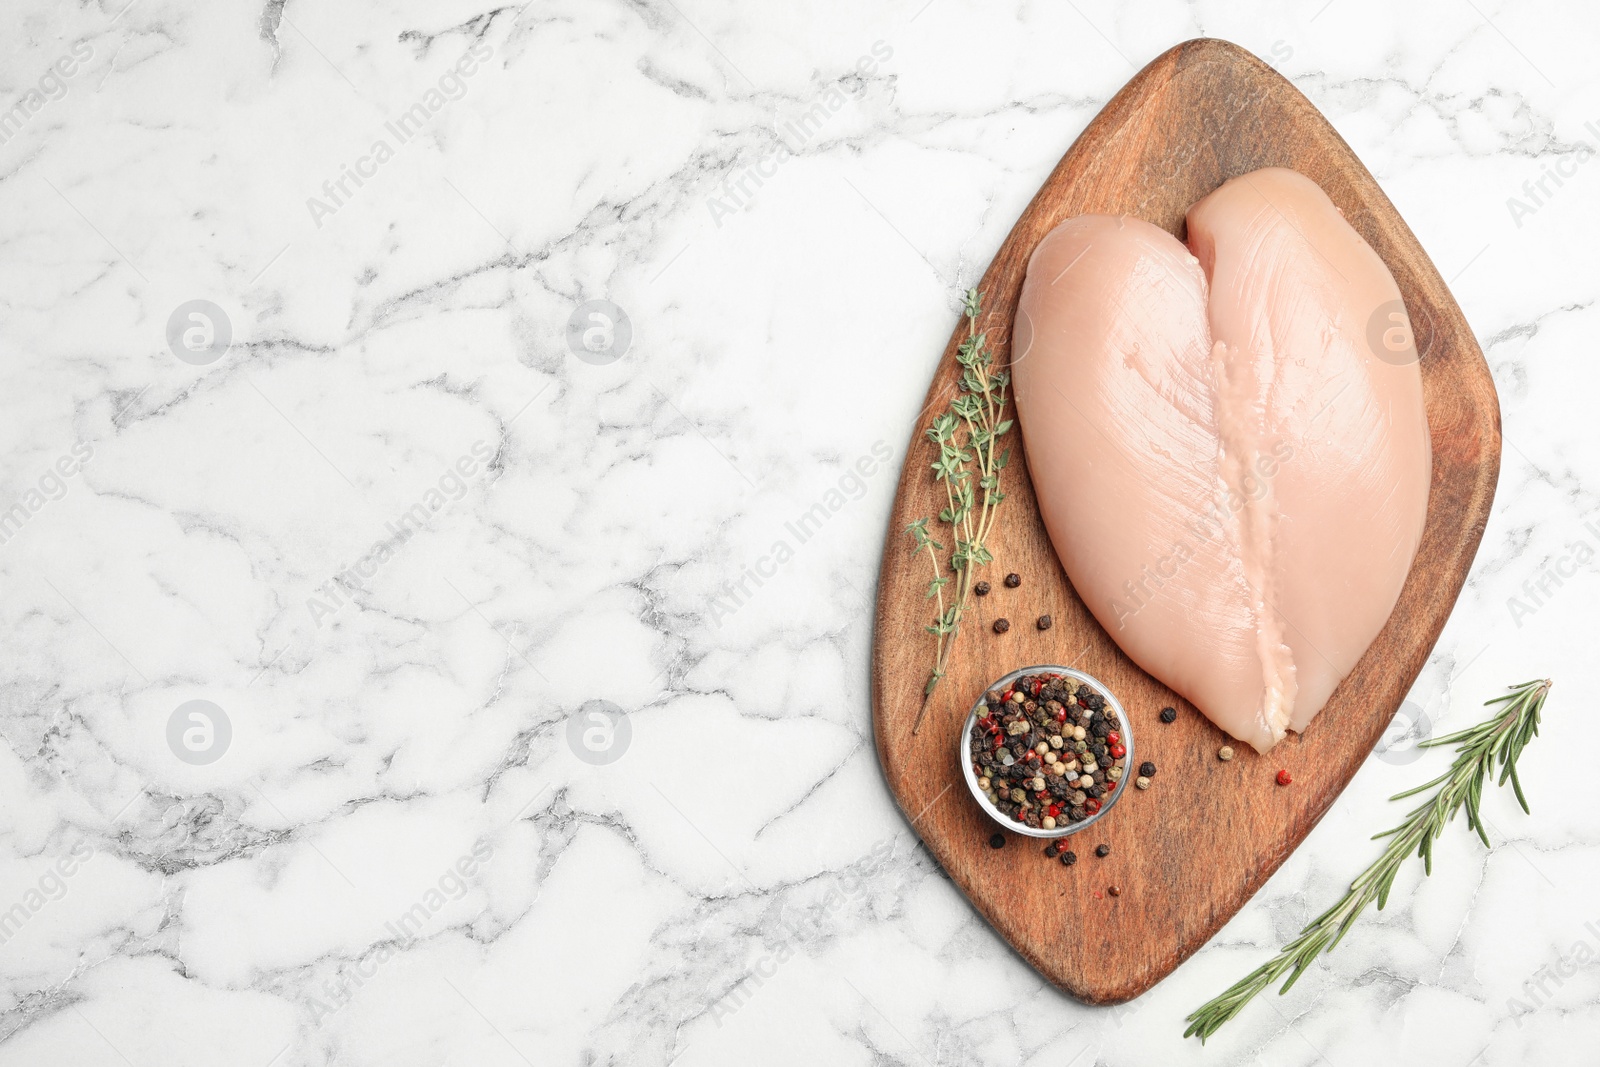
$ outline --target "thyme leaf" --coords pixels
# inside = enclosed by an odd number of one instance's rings
[[[958,346],[956,358],[962,369],[958,393],[945,412],[935,415],[924,434],[937,451],[937,458],[929,465],[934,480],[945,487],[945,506],[939,510],[938,520],[950,528],[953,547],[948,551],[928,533],[929,518],[919,519],[906,527],[914,542],[913,553],[927,555],[933,572],[927,596],[935,602],[935,622],[923,628],[935,636],[934,658],[913,732],[920,729],[930,696],[947,672],[950,654],[960,630],[961,621],[969,603],[976,570],[994,559],[985,544],[994,524],[996,508],[1004,500],[999,477],[1009,461],[1009,447],[996,455],[996,443],[1013,428],[1013,421],[999,419],[1006,405],[1009,374],[996,369],[985,331],[977,330],[982,311],[982,292],[972,288],[964,294],[964,312],[968,326],[967,336]],[[943,589],[955,577],[951,603],[947,607]]]

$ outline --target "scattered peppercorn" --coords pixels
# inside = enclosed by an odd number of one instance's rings
[[[1150,787],[1151,782],[1150,778],[1143,776],[1139,776],[1135,782],[1136,787],[1142,790]]]
[[[1070,850],[1060,852],[1060,862],[1065,866],[1071,866],[1077,862],[1077,858],[1076,853]]]
[[[1049,858],[1055,858],[1059,853],[1060,847],[1057,843],[1052,842],[1043,849],[1045,855]]]
[[[1103,858],[1110,854],[1111,850],[1109,844],[1100,844],[1095,849],[1096,856]]]
[[[1019,574],[1015,573],[1008,573],[1004,580],[1004,584],[1009,588],[1015,588],[1020,586],[1022,580]]]
[[[1229,761],[1233,758],[1234,750],[1229,746],[1224,745],[1218,750],[1218,758],[1223,761]]]
[[[1037,628],[1042,631],[1049,630],[1052,625],[1052,618],[1047,614],[1039,617],[1036,623]]]
[[[999,833],[994,833],[989,840],[989,844],[992,849],[999,849],[1005,846],[1006,840],[1003,834]]]
[[[1290,773],[1287,769],[1281,769],[1277,772],[1276,781],[1279,786],[1286,786],[1291,784],[1293,779]]]
[[[989,582],[985,580],[981,580],[975,584],[974,589],[975,594],[979,596],[986,596],[990,591],[991,587]]]
[[[1115,885],[1109,886],[1107,891],[1112,897],[1116,897],[1120,896],[1121,891],[1119,886]]]
[[[1170,706],[1162,709],[1160,713],[1160,720],[1164,723],[1171,723],[1175,721],[1177,717],[1177,713],[1175,708]]]
[[[1143,761],[1139,767],[1139,775],[1147,778],[1151,778],[1155,776],[1157,772],[1156,765],[1151,761]]]
[[[1010,624],[1007,619],[1002,617],[995,620],[992,627],[994,632],[998,634],[1003,634],[1009,631]]]

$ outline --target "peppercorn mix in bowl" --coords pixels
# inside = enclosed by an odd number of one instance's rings
[[[1013,832],[1036,838],[1061,838],[1083,829],[1106,815],[1127,787],[1134,758],[1134,741],[1125,711],[1107,687],[1086,672],[1062,666],[1044,665],[1018,669],[996,681],[975,704],[960,735],[958,754],[969,789],[978,805],[993,819]]]

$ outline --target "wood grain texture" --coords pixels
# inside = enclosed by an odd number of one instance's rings
[[[1071,216],[1088,213],[1133,214],[1182,237],[1185,209],[1229,178],[1266,166],[1291,167],[1316,180],[1391,269],[1413,319],[1434,454],[1431,490],[1421,549],[1388,624],[1303,737],[1292,735],[1264,758],[1238,742],[1231,764],[1215,758],[1227,736],[1125,657],[1073,593],[1042,526],[1020,448],[1014,448],[988,570],[995,591],[975,602],[922,729],[911,733],[932,657],[927,558],[913,558],[905,524],[939,511],[922,424],[915,427],[893,507],[880,576],[872,672],[875,735],[883,771],[904,813],[954,881],[1016,950],[1059,988],[1089,1003],[1114,1003],[1142,994],[1208,940],[1256,891],[1315,825],[1365,760],[1420,671],[1456,601],[1488,517],[1499,465],[1500,421],[1494,385],[1473,335],[1438,272],[1376,182],[1333,128],[1293,86],[1252,55],[1226,42],[1202,39],[1176,46],[1139,73],[1083,132],[1023,214],[981,281],[996,358],[1008,359],[1010,326],[1031,251],[1048,230]],[[1039,843],[1011,833],[1003,850],[986,845],[996,827],[973,802],[952,756],[965,712],[987,683],[1018,666],[1055,662],[1081,667],[1112,686],[1128,709],[1141,755],[1161,768],[1152,790],[1131,792],[1104,823],[1070,839],[1081,860],[1071,869],[1042,857]],[[927,398],[929,412],[942,410],[955,390],[959,327],[943,354]],[[1180,709],[1177,724],[1161,725],[1156,715],[1167,704]],[[1025,577],[1020,589],[1005,589],[998,579],[1011,570]],[[989,630],[999,614],[1015,623],[1004,637]],[[1292,771],[1294,786],[1274,785],[1279,767]],[[1056,625],[1040,633],[1032,620],[1047,612]],[[1091,854],[1102,841],[1113,849],[1105,860]],[[1103,894],[1115,882],[1121,897]]]

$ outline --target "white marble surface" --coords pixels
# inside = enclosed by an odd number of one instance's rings
[[[1600,110],[1593,60],[1600,20],[1584,3],[1072,3],[736,4],[720,0],[381,4],[11,0],[4,21],[0,103],[22,101],[0,146],[0,500],[22,503],[1,547],[0,1065],[636,1064],[1588,1063],[1600,1039],[1600,814],[1592,762],[1600,460],[1594,433]],[[1270,954],[1362,867],[1397,808],[1383,798],[1438,768],[1438,755],[1370,762],[1325,822],[1215,941],[1149,994],[1117,1010],[1083,1008],[1046,986],[972,911],[907,832],[875,765],[865,690],[875,572],[892,486],[932,362],[955,320],[956,288],[972,283],[1060,153],[1139,64],[1200,33],[1231,38],[1273,61],[1326,113],[1378,177],[1454,287],[1500,384],[1507,438],[1499,495],[1470,584],[1413,696],[1437,728],[1466,724],[1498,685],[1553,675],[1546,733],[1525,759],[1533,817],[1491,797],[1492,850],[1453,828],[1426,883],[1416,875],[1285,998],[1264,998],[1206,1048],[1180,1038],[1184,1014]],[[603,297],[627,310],[633,341],[617,362],[579,361],[563,339],[574,306]],[[231,322],[232,349],[207,365],[179,361],[165,340],[169,316],[189,300],[211,300]],[[214,763],[186,763],[168,746],[168,720],[191,699],[221,707],[233,735]],[[569,717],[595,699],[623,709],[631,736],[620,759],[594,766],[569,745]],[[820,500],[839,506],[803,544],[784,525]],[[372,553],[414,504],[420,532]],[[1534,205],[1523,186],[1560,167],[1565,177]],[[1556,573],[1529,614],[1507,604]],[[797,134],[791,124],[820,101],[826,118]],[[404,139],[387,126],[421,103]]]

